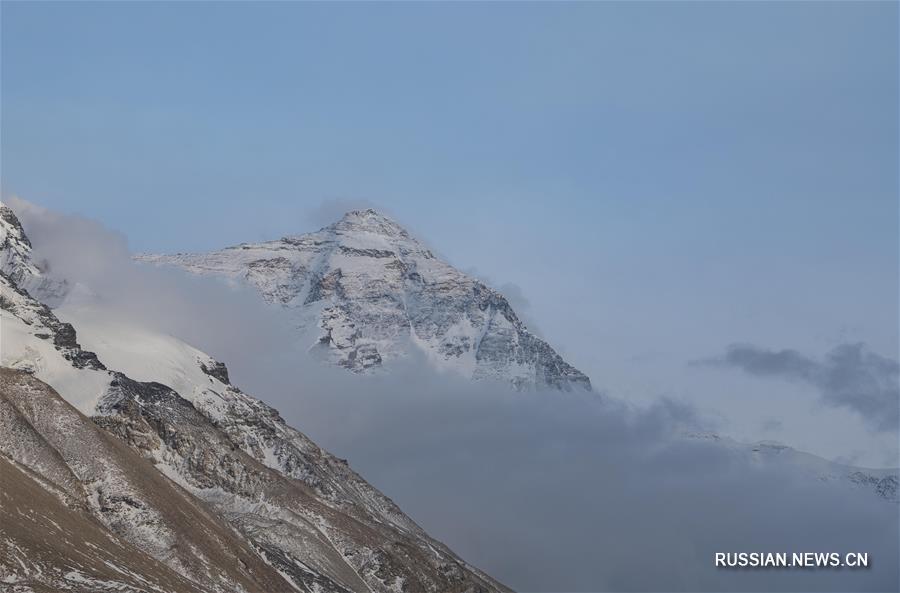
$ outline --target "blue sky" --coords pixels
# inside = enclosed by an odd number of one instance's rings
[[[720,353],[729,342],[744,342],[820,356],[842,341],[863,341],[885,357],[898,355],[898,11],[896,3],[596,3],[590,4],[2,3],[2,190],[47,207],[94,218],[124,233],[136,251],[193,251],[301,232],[320,226],[318,207],[373,202],[392,214],[462,269],[473,269],[497,285],[516,284],[531,304],[520,303],[545,336],[599,385],[628,398],[681,397],[720,414],[727,433],[750,438],[770,436],[834,457],[845,456],[878,464],[897,447],[838,410],[815,408],[815,395],[799,385],[687,367],[687,361]],[[767,414],[785,422],[781,432],[763,428]],[[845,438],[821,437],[838,426]]]

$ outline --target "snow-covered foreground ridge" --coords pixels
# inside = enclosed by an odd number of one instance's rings
[[[109,358],[83,350],[73,327],[23,287],[52,292],[57,288],[31,260],[31,246],[11,209],[1,206],[0,221],[0,472],[0,580],[15,591],[254,591],[265,593],[288,591],[381,592],[508,591],[504,586],[468,564],[427,534],[386,497],[362,479],[345,461],[332,456],[282,420],[278,412],[231,385],[225,366],[175,338],[89,316],[70,318],[79,326],[86,323]]]
[[[363,373],[408,353],[411,348],[421,349],[436,368],[452,370],[472,379],[489,378],[507,381],[518,387],[549,387],[563,390],[592,388],[588,377],[561,358],[548,344],[530,332],[501,293],[447,264],[393,220],[372,209],[347,212],[338,222],[312,233],[261,243],[247,243],[204,254],[139,255],[138,260],[176,266],[197,274],[225,276],[254,286],[267,302],[292,310],[301,329],[316,329],[310,348],[335,364]]]

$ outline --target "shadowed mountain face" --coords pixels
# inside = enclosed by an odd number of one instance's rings
[[[0,379],[0,578],[20,591],[174,591],[473,592],[509,591],[429,536],[386,497],[362,479],[343,461],[334,457],[284,422],[277,411],[230,385],[226,366],[178,340],[129,328],[115,335],[133,345],[152,345],[132,359],[119,359],[131,369],[154,370],[140,382],[108,366],[78,344],[76,330],[22,287],[51,287],[31,258],[31,246],[11,210],[0,205],[2,361]]]
[[[341,220],[316,232],[258,244],[243,244],[207,254],[139,255],[141,261],[173,265],[198,274],[219,275],[241,280],[255,287],[267,302],[285,307],[294,312],[301,328],[317,333],[309,348],[332,362],[356,372],[366,372],[419,348],[436,367],[453,370],[473,379],[489,378],[507,381],[520,388],[591,389],[590,379],[561,358],[548,344],[529,332],[502,294],[435,257],[432,252],[395,222],[374,210],[350,211]]]

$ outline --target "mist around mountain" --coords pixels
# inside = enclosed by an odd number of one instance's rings
[[[49,312],[77,329],[78,343],[134,382],[162,381],[157,397],[189,401],[188,422],[214,418],[219,400],[203,395],[208,389],[246,405],[244,390],[260,397],[259,410],[271,409],[337,457],[311,458],[306,467],[327,469],[337,491],[345,484],[343,458],[429,534],[501,582],[522,591],[680,590],[684,591],[897,590],[898,570],[896,471],[842,466],[775,443],[736,443],[717,433],[716,423],[682,402],[667,399],[639,408],[602,389],[602,377],[593,377],[594,391],[534,387],[515,391],[506,377],[483,377],[476,381],[456,370],[437,368],[424,349],[411,349],[382,372],[356,372],[306,356],[310,344],[297,340],[296,319],[289,308],[269,305],[243,283],[134,263],[123,240],[90,221],[25,208],[20,214],[46,277],[67,281],[66,299]],[[713,568],[715,551],[868,551],[873,565],[866,570],[733,571]],[[244,412],[216,429],[245,449],[261,472],[288,471],[274,449],[253,449]],[[172,477],[197,482],[221,466],[219,459],[205,463],[174,463]],[[160,423],[158,416],[127,409],[127,396],[109,407],[132,422]],[[263,544],[258,516],[245,510],[237,524]],[[227,517],[239,508],[227,496],[202,498]],[[160,450],[174,454],[150,458],[160,468],[179,451],[168,444]],[[318,475],[296,467],[309,485],[317,483]],[[133,383],[120,381],[117,393],[128,393]],[[213,361],[225,361],[229,373],[225,377]],[[69,351],[73,360],[85,360],[78,351]],[[129,435],[127,423],[115,433]],[[208,440],[212,452],[222,448]]]

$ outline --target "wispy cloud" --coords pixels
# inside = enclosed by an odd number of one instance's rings
[[[692,365],[734,368],[755,376],[779,378],[807,383],[819,391],[823,403],[832,407],[849,409],[859,414],[874,431],[897,431],[900,423],[900,388],[897,383],[900,378],[900,362],[872,352],[862,343],[847,343],[835,347],[819,362],[792,349],[770,350],[749,344],[734,344],[728,347],[724,355],[693,362]]]

